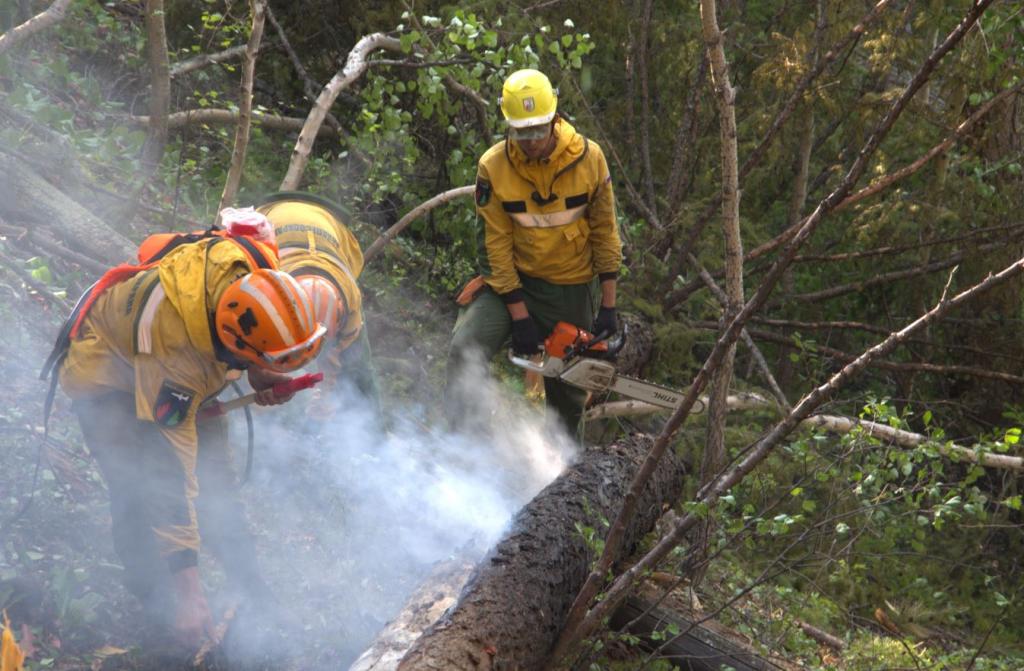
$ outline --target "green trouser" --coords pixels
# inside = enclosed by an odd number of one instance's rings
[[[359,334],[354,342],[341,352],[340,359],[342,367],[341,372],[342,377],[352,382],[355,387],[369,402],[379,418],[381,414],[380,394],[375,371],[372,360],[372,353],[369,340],[367,324],[364,322]]]
[[[473,408],[478,397],[471,382],[461,379],[477,351],[488,361],[507,344],[511,331],[511,317],[501,298],[487,286],[468,306],[460,310],[453,332],[446,373],[445,410],[451,428],[462,428],[471,414],[477,412],[488,413],[488,408]],[[585,284],[557,285],[540,279],[521,276],[526,306],[542,337],[551,332],[557,322],[566,321],[586,330],[591,330],[599,296],[596,279]],[[551,378],[544,378],[546,404],[555,412],[570,435],[578,436],[586,398],[585,391]]]
[[[125,568],[124,581],[127,588],[142,601],[147,614],[168,624],[173,617],[174,590],[168,560],[161,556],[153,528],[170,524],[188,524],[189,516],[185,492],[185,474],[172,446],[161,433],[157,425],[136,419],[134,395],[121,392],[112,392],[92,398],[76,400],[73,404],[87,445],[102,473],[109,492],[114,547]],[[239,493],[225,417],[218,417],[197,422],[199,444],[196,467],[200,493],[196,501],[196,511],[204,548],[209,548],[222,564],[230,586],[245,596],[258,599],[269,593],[257,564],[254,539],[250,532]]]

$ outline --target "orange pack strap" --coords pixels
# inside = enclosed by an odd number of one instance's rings
[[[459,306],[464,307],[470,304],[484,289],[486,284],[482,276],[479,275],[469,280],[454,300]]]
[[[70,340],[77,338],[82,323],[89,310],[102,293],[108,288],[133,277],[137,274],[155,266],[158,262],[153,262],[139,265],[121,264],[106,271],[101,277],[90,289],[76,308],[77,314],[74,314],[69,333]]]

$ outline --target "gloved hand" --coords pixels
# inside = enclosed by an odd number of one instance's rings
[[[615,334],[618,330],[617,315],[616,308],[601,306],[594,322],[592,330],[595,335],[603,335],[610,336]]]
[[[512,321],[512,348],[514,353],[521,356],[530,356],[537,353],[541,347],[542,341],[539,333],[532,317],[528,316],[524,318]]]

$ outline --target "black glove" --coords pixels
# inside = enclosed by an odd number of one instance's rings
[[[601,306],[593,325],[593,331],[595,335],[604,335],[608,337],[615,334],[618,330],[617,313],[616,308]]]
[[[528,316],[521,319],[512,320],[512,347],[514,354],[522,356],[529,356],[537,353],[541,346],[541,338],[534,322],[532,318]]]

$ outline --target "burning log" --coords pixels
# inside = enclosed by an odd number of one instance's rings
[[[605,532],[604,524],[619,509],[632,476],[653,440],[638,434],[607,447],[589,448],[582,458],[526,505],[514,518],[507,536],[479,563],[455,604],[419,638],[396,666],[401,671],[436,670],[534,669],[542,667],[575,595],[583,583],[596,556],[586,537],[600,538]],[[682,492],[684,472],[682,461],[669,453],[661,464],[639,502],[637,519],[626,533],[625,551],[630,551],[663,513],[664,507],[675,502]],[[396,668],[378,666],[372,669]]]

